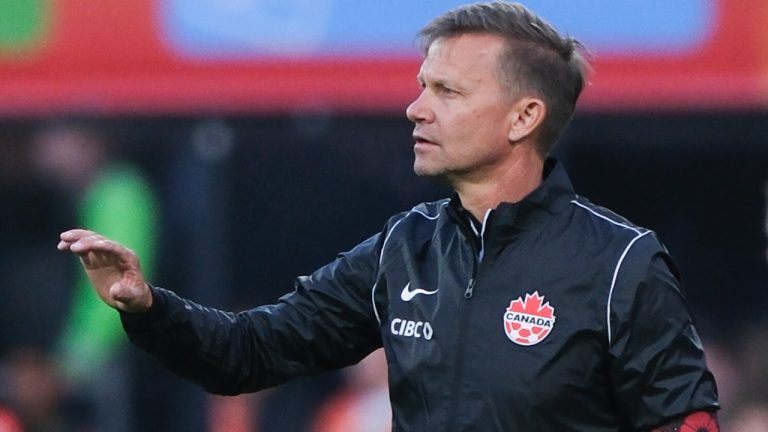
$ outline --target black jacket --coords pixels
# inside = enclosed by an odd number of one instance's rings
[[[297,279],[296,290],[276,303],[235,314],[202,307],[162,289],[154,288],[155,304],[147,315],[121,315],[131,341],[153,354],[174,371],[215,393],[234,394],[273,386],[292,377],[354,364],[380,345],[387,351],[394,431],[641,431],[692,411],[718,408],[714,378],[706,367],[703,351],[689,314],[671,258],[652,232],[639,227],[575,194],[563,168],[550,159],[544,183],[521,203],[501,205],[478,223],[462,209],[458,198],[423,204],[391,218],[383,230],[311,275]]]

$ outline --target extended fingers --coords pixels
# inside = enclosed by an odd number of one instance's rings
[[[87,230],[72,230],[61,234],[62,239],[57,247],[61,250],[67,250],[82,255],[92,252],[101,252],[116,255],[122,260],[131,261],[134,257],[133,252],[129,249],[120,244],[101,235]]]
[[[90,252],[106,252],[119,254],[126,249],[120,244],[101,235],[94,234],[82,237],[72,243],[69,248],[71,251],[80,254]]]
[[[69,250],[71,245],[76,242],[82,238],[95,235],[93,231],[81,229],[73,229],[60,233],[60,240],[57,246],[58,250]]]

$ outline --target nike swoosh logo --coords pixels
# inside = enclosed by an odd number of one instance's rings
[[[437,289],[433,291],[429,291],[422,289],[418,289],[410,290],[410,281],[403,289],[401,293],[401,299],[406,302],[412,300],[415,296],[419,294],[430,295],[437,293]]]

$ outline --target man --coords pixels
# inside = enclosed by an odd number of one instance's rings
[[[575,194],[562,166],[546,156],[571,117],[584,81],[585,64],[577,52],[578,45],[519,4],[500,3],[467,5],[438,17],[421,32],[426,57],[417,76],[424,90],[406,111],[414,126],[415,173],[447,180],[457,193],[450,199],[420,205],[389,220],[382,231],[309,276],[297,278],[296,290],[275,304],[233,314],[202,307],[144,282],[135,254],[116,243],[84,229],[62,233],[59,248],[77,253],[104,302],[119,310],[131,341],[159,358],[167,367],[213,392],[233,394],[276,385],[292,377],[353,364],[383,345],[388,363],[394,431],[628,431],[719,430],[714,412],[718,407],[715,385],[683,298],[671,259],[651,231],[645,230]]]

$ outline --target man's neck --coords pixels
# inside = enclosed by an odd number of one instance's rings
[[[515,159],[514,161],[498,168],[484,177],[473,181],[461,180],[456,181],[453,186],[461,200],[462,206],[478,220],[483,220],[485,213],[490,209],[495,209],[502,202],[516,203],[521,201],[541,184],[543,177],[543,162],[537,155],[529,155],[529,157]]]

